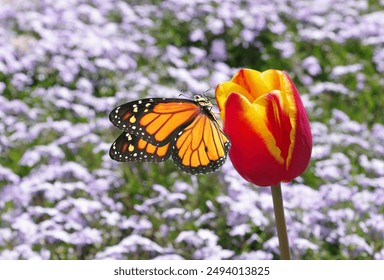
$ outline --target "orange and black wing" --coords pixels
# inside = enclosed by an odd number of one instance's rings
[[[195,98],[195,100],[151,98],[130,102],[116,108],[110,113],[110,119],[113,124],[125,132],[114,142],[110,150],[110,157],[115,160],[129,162],[145,161],[152,162],[161,162],[172,156],[173,161],[182,170],[191,174],[209,173],[214,171],[224,164],[230,147],[230,141],[219,125],[215,117],[211,112],[211,103],[203,98]]]
[[[183,129],[175,140],[172,153],[172,158],[176,165],[182,170],[190,174],[209,173],[214,171],[224,164],[228,152],[230,147],[230,141],[210,112],[204,111],[197,116],[193,122]]]
[[[192,123],[195,118],[200,114],[202,108],[195,102],[191,100],[181,99],[148,98],[131,102],[115,108],[110,114],[110,121],[116,126],[129,134],[134,135],[156,146],[163,146],[175,139],[180,131],[187,126]]]
[[[117,161],[124,162],[162,162],[169,158],[172,150],[170,143],[160,147],[159,146],[155,146],[140,138],[134,135],[124,132],[118,138],[111,146],[109,154],[112,159]]]

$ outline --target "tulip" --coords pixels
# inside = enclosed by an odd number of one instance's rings
[[[234,167],[243,178],[252,183],[259,186],[272,186],[284,182],[290,181],[305,171],[310,159],[312,147],[312,138],[309,123],[306,112],[296,87],[286,72],[275,70],[268,70],[264,72],[248,69],[240,69],[230,81],[223,82],[217,86],[215,94],[223,123],[223,128],[232,143],[229,155]]]
[[[240,69],[231,80],[218,85],[215,93],[223,124],[223,128],[232,143],[229,155],[234,167],[243,178],[258,186],[271,186],[272,195],[281,259],[290,259],[289,242],[286,227],[281,187],[280,182],[290,181],[304,172],[309,162],[312,148],[312,138],[308,119],[297,89],[286,72],[275,70],[268,70],[264,72],[248,69]]]

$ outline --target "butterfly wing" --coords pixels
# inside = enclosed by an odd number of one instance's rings
[[[160,147],[153,145],[142,139],[134,135],[124,132],[118,138],[111,146],[109,154],[112,159],[117,161],[124,162],[162,162],[169,158],[172,150],[170,143]]]
[[[207,111],[198,115],[193,122],[180,132],[175,142],[172,153],[172,158],[176,165],[182,170],[190,174],[209,173],[214,171],[224,164],[228,152],[230,147],[230,141],[224,132],[223,132],[211,113]]]
[[[198,115],[201,109],[197,103],[191,100],[176,99],[151,98],[134,101],[115,108],[110,114],[110,121],[116,126],[129,134],[134,135],[156,146],[163,146],[174,140],[180,130],[189,125]]]
[[[172,159],[181,170],[191,174],[196,174],[213,172],[224,163],[230,147],[230,141],[219,125],[215,117],[211,112],[211,103],[204,98],[192,100],[178,99],[149,98],[130,102],[116,108],[110,113],[110,119],[113,124],[125,132],[114,142],[110,150],[111,158],[118,161],[133,162],[141,161],[156,162],[164,162],[172,153]]]

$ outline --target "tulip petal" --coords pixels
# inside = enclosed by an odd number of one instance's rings
[[[255,109],[259,111],[264,116],[263,120],[265,123],[265,128],[268,132],[264,131],[262,132],[267,142],[272,136],[274,140],[274,144],[266,145],[268,149],[280,164],[284,164],[285,168],[288,169],[289,163],[287,160],[291,146],[293,145],[293,141],[291,141],[292,123],[288,112],[284,111],[283,106],[283,100],[281,92],[279,90],[275,90],[257,99],[253,105]]]
[[[261,186],[280,182],[282,179],[280,174],[284,174],[285,170],[284,165],[284,160],[281,156],[281,152],[272,134],[269,130],[266,123],[267,113],[266,115],[267,107],[263,104],[252,104],[244,97],[235,93],[229,95],[225,108],[226,112],[226,119],[224,123],[224,130],[231,140],[232,144],[230,155],[232,162],[241,175],[248,180],[256,183]],[[252,149],[244,149],[244,147],[252,147]],[[271,177],[275,179],[271,183]],[[256,163],[255,159],[260,159]],[[265,179],[268,181],[263,181]]]
[[[277,137],[281,140],[278,145],[283,151],[282,155],[285,159],[286,168],[288,169],[290,165],[295,144],[297,112],[296,95],[301,103],[301,101],[297,91],[289,77],[285,72],[270,69],[272,70],[263,71],[260,76],[268,87],[275,89],[281,89],[278,91],[274,91],[277,93],[274,98],[274,103],[278,104],[278,107],[273,106],[275,115],[280,116],[284,121],[278,125],[279,129],[275,131],[274,135],[284,136],[286,139],[283,141],[281,137]],[[276,112],[277,108],[279,108],[279,112]],[[268,119],[273,121],[273,118]]]
[[[258,71],[250,69],[240,69],[235,75],[232,79],[231,81],[243,87],[252,97],[251,99],[247,98],[251,101],[252,99],[252,101],[265,94],[266,94],[272,90],[274,88],[269,88],[263,81],[260,76],[261,73]]]
[[[272,69],[270,69],[260,73],[260,77],[263,81],[266,86],[267,86],[269,90],[268,92],[269,92],[275,89],[281,89],[281,71],[276,70]]]
[[[235,83],[229,81],[221,83],[217,86],[216,91],[215,93],[218,106],[220,111],[221,119],[224,120],[225,118],[225,102],[226,102],[229,95],[230,94],[234,92],[242,95],[248,99],[251,103],[253,101],[253,97],[248,93],[246,89],[239,85]]]
[[[286,94],[290,109],[291,110],[290,115],[292,126],[292,130],[290,136],[292,143],[293,143],[290,148],[287,160],[290,170],[283,181],[289,181],[298,176],[306,169],[310,160],[312,148],[312,137],[308,118],[299,94],[294,84],[288,74],[283,71],[282,74],[282,88]]]

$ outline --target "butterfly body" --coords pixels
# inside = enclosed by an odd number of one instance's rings
[[[230,141],[220,127],[215,116],[211,111],[213,105],[205,96],[196,95],[194,100],[171,98],[151,98],[138,100],[124,104],[114,109],[110,114],[110,119],[113,124],[124,131],[113,144],[110,150],[110,157],[115,160],[126,162],[161,162],[171,157],[177,166],[182,170],[191,174],[208,173],[214,171],[224,163],[230,147]]]

